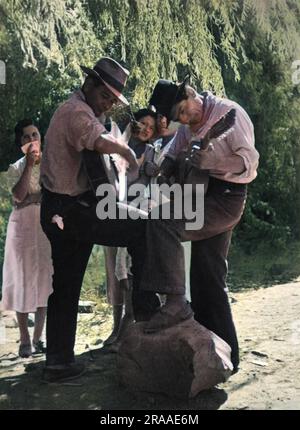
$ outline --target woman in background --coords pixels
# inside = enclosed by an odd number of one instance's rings
[[[15,126],[15,143],[21,149],[25,156],[9,166],[7,174],[9,184],[12,190],[13,202],[14,207],[8,222],[3,270],[2,303],[2,309],[16,311],[20,334],[19,356],[25,358],[35,353],[44,353],[45,349],[41,337],[45,321],[48,297],[52,291],[52,265],[50,244],[40,226],[40,204],[41,196],[39,183],[41,154],[41,137],[38,129],[30,119],[24,119]],[[28,328],[28,313],[35,313],[35,322],[32,345]]]

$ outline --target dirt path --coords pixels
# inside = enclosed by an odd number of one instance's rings
[[[240,372],[232,377],[228,382],[213,389],[199,394],[196,398],[188,401],[182,401],[145,393],[132,393],[119,386],[116,371],[116,354],[103,354],[93,360],[89,348],[100,336],[104,338],[109,334],[111,322],[109,318],[99,315],[81,315],[79,319],[79,335],[77,341],[77,352],[87,365],[87,373],[79,380],[69,384],[48,386],[41,383],[39,379],[44,357],[23,360],[16,357],[18,328],[5,328],[7,343],[3,344],[4,335],[2,323],[0,337],[0,357],[0,409],[99,409],[114,410],[118,409],[131,410],[141,409],[145,410],[182,409],[198,410],[205,409],[300,409],[300,279],[296,282],[272,287],[265,289],[247,291],[234,294],[234,300],[232,307],[239,335],[242,358]]]
[[[233,311],[239,335],[241,352],[241,371],[223,386],[228,395],[228,400],[220,409],[300,409],[300,280],[297,282],[275,286],[269,288],[235,294],[237,302],[233,304]]]

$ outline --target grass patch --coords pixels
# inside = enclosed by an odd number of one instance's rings
[[[300,242],[292,242],[285,248],[281,249],[277,249],[263,242],[257,246],[255,252],[247,253],[240,247],[234,244],[231,248],[229,256],[229,265],[228,286],[231,291],[236,291],[247,288],[254,288],[267,287],[276,284],[291,282],[297,279],[300,275]]]
[[[231,247],[229,257],[229,271],[227,283],[230,291],[239,291],[245,289],[267,287],[277,284],[291,282],[297,279],[300,275],[300,242],[292,242],[286,247],[281,249],[275,248],[268,244],[261,242],[257,247],[255,251],[247,252],[234,242]],[[104,317],[111,315],[111,306],[107,303],[106,294],[106,283],[104,257],[102,246],[94,246],[85,275],[81,295],[81,300],[91,300],[96,302],[96,311],[99,311]]]

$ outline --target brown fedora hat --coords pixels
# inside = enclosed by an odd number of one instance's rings
[[[103,57],[98,61],[92,69],[84,66],[80,66],[84,73],[101,81],[120,101],[126,105],[130,105],[126,98],[121,94],[125,86],[129,71],[123,67],[116,61],[111,58],[107,57]]]

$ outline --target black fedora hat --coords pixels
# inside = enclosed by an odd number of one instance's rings
[[[187,98],[185,91],[185,88],[190,77],[188,74],[180,85],[172,81],[162,79],[158,81],[154,89],[151,97],[148,104],[155,107],[157,113],[167,117],[168,121],[172,119],[172,110],[175,105],[181,101]]]
[[[130,105],[126,98],[121,94],[125,86],[129,73],[129,71],[123,67],[116,61],[111,58],[107,57],[103,57],[98,61],[92,69],[85,66],[80,66],[83,71],[88,75],[101,81],[120,101],[126,105]]]

